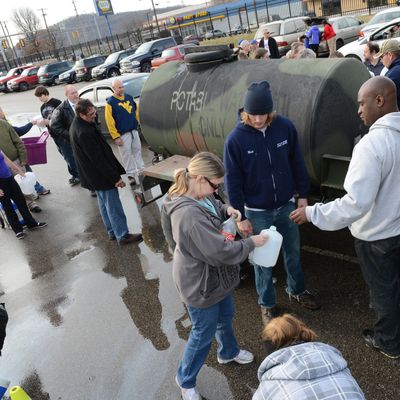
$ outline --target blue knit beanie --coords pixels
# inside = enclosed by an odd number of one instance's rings
[[[245,96],[244,107],[244,111],[252,115],[262,115],[271,113],[273,109],[273,102],[269,83],[266,81],[262,81],[257,83],[255,82],[251,84],[248,88]]]

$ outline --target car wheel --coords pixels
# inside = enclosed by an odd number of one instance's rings
[[[111,77],[117,77],[119,75],[119,71],[115,68],[114,68],[110,70],[108,76]]]
[[[53,82],[51,82],[55,85],[59,85],[60,84],[60,80],[59,76],[56,76],[53,80]]]
[[[19,89],[21,91],[26,91],[29,87],[27,83],[26,82],[22,82],[21,84],[20,82]]]
[[[344,43],[342,39],[338,39],[336,42],[336,49],[338,49],[342,47],[343,47]]]
[[[357,55],[353,54],[348,54],[350,55],[346,55],[345,58],[352,58],[356,59],[361,62],[360,56],[359,58]]]
[[[144,62],[141,68],[141,71],[144,72],[148,73],[151,72],[151,64],[149,62],[145,62],[145,64]]]

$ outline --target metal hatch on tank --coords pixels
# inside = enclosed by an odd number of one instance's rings
[[[173,167],[181,166],[190,157],[200,151],[210,151],[222,157],[225,139],[236,124],[246,89],[253,82],[266,80],[270,83],[276,111],[290,119],[296,127],[310,177],[314,194],[326,196],[335,195],[342,187],[349,160],[356,140],[365,130],[357,114],[357,94],[360,87],[370,76],[366,68],[358,60],[348,59],[261,60],[234,61],[227,46],[204,53],[205,45],[201,54],[187,54],[184,61],[167,63],[152,73],[145,85],[141,94],[140,120],[144,137],[152,150],[166,159],[172,156],[186,156],[169,160],[165,167],[166,160],[145,170],[142,189],[146,191],[160,179],[164,181],[163,192],[168,185],[164,182],[173,180]],[[141,201],[147,201],[144,195]]]

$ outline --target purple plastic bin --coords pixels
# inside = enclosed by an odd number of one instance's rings
[[[47,162],[46,144],[49,133],[46,131],[37,137],[21,138],[25,146],[27,151],[28,163],[29,165],[46,164]]]

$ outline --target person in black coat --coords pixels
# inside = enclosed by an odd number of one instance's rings
[[[82,187],[96,191],[100,212],[110,240],[117,240],[119,244],[125,244],[139,241],[143,238],[141,234],[130,234],[128,229],[126,217],[119,197],[118,188],[124,188],[125,184],[121,177],[125,170],[114,155],[111,148],[102,135],[96,124],[96,110],[93,104],[88,99],[80,99],[75,107],[75,111],[76,115],[70,127],[70,140],[80,176]]]
[[[73,186],[79,183],[80,179],[75,160],[72,151],[70,143],[69,130],[75,115],[74,107],[79,99],[78,91],[74,85],[67,85],[65,88],[65,96],[67,97],[53,112],[51,118],[50,126],[53,133],[59,139],[56,143],[67,163],[69,172],[72,175],[68,182]]]
[[[270,33],[268,29],[266,29],[262,32],[264,37],[260,40],[259,44],[259,48],[263,48],[267,49],[269,53],[269,57],[272,59],[279,59],[280,55],[276,41],[273,37],[270,36]]]

